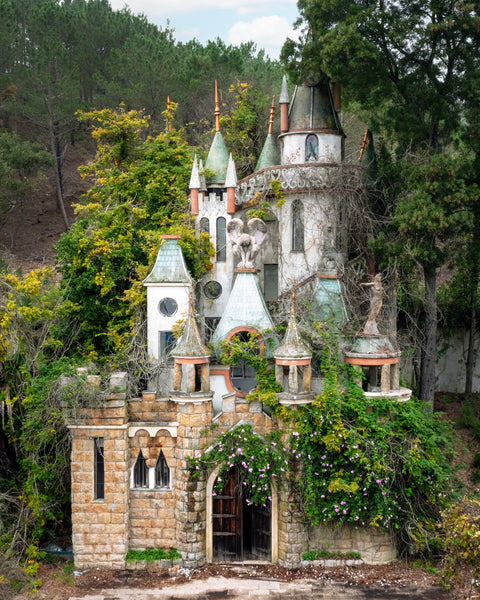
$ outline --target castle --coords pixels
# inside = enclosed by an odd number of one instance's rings
[[[300,567],[302,552],[325,547],[332,551],[358,551],[367,563],[387,562],[396,557],[390,536],[367,528],[311,527],[290,500],[288,489],[273,489],[270,505],[260,508],[248,505],[242,497],[238,471],[232,471],[220,497],[213,494],[218,468],[192,481],[186,459],[199,453],[205,442],[205,430],[214,423],[219,434],[248,423],[262,437],[276,425],[268,409],[257,402],[247,402],[246,395],[256,386],[255,373],[243,360],[229,367],[204,344],[230,340],[234,335],[246,340],[255,332],[283,390],[278,396],[280,403],[290,407],[310,402],[321,389],[321,378],[312,365],[312,352],[299,333],[294,307],[283,340],[275,336],[268,302],[279,299],[290,303],[290,290],[304,286],[313,316],[319,320],[333,319],[341,326],[348,320],[339,273],[346,259],[343,205],[337,179],[346,177],[354,187],[361,184],[361,168],[343,162],[344,137],[335,106],[337,94],[325,77],[297,87],[290,101],[285,79],[280,96],[280,133],[277,144],[272,133],[273,105],[270,120],[270,129],[254,173],[237,182],[234,159],[228,153],[220,130],[218,97],[216,101],[216,131],[205,165],[194,160],[190,183],[190,207],[197,229],[208,233],[216,250],[212,269],[197,286],[195,303],[192,291],[193,284],[176,236],[166,236],[151,272],[143,282],[147,289],[148,352],[151,360],[160,364],[159,375],[140,398],[127,398],[126,373],[116,373],[111,377],[108,397],[98,406],[79,409],[67,421],[72,433],[72,523],[76,568],[95,566],[124,567],[127,550],[152,547],[177,548],[186,567],[214,561],[267,560],[291,568]],[[373,282],[373,299],[366,327],[345,354],[345,360],[366,371],[365,394],[405,401],[411,392],[399,386],[399,353],[387,336],[380,333],[375,322],[382,303],[380,279]],[[264,219],[249,218],[247,213],[260,199],[269,204]],[[183,320],[183,335],[176,341],[173,334],[177,321]],[[275,193],[275,186],[282,191],[281,200]],[[197,322],[193,309],[203,318]]]

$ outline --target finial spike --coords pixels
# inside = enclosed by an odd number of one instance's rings
[[[275,95],[273,95],[272,104],[270,110],[270,116],[268,133],[271,134],[273,129],[273,125],[275,108]]]
[[[292,291],[291,311],[291,314],[295,314],[295,286]]]
[[[359,162],[361,162],[365,149],[368,145],[368,139],[369,129],[367,128],[365,132],[364,137],[361,143],[360,148]]]
[[[216,130],[218,133],[220,130],[220,111],[219,106],[218,91],[217,80],[215,80],[215,113],[214,111],[215,116]]]

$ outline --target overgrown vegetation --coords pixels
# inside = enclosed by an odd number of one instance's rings
[[[147,563],[151,563],[160,560],[167,560],[174,561],[181,558],[181,555],[176,548],[171,548],[168,551],[161,548],[147,548],[143,550],[130,549],[127,553],[125,559],[127,563],[133,563],[139,561],[144,561]]]

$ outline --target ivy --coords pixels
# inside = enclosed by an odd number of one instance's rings
[[[247,503],[259,506],[265,506],[271,499],[271,489],[272,483],[280,487],[288,469],[288,448],[282,443],[281,432],[275,431],[262,438],[255,434],[251,425],[240,425],[218,437],[214,446],[206,451],[198,458],[190,458],[188,466],[193,479],[197,478],[203,470],[211,470],[220,464],[220,468],[214,489],[214,495],[221,493],[229,472],[235,467],[239,469],[243,488],[243,495]]]

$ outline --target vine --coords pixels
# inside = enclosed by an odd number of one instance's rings
[[[272,499],[271,487],[273,482],[278,486],[282,485],[282,480],[287,472],[289,455],[288,448],[282,443],[280,430],[269,434],[263,439],[254,433],[251,425],[240,425],[218,437],[214,446],[207,450],[198,458],[189,458],[188,465],[192,478],[196,479],[203,470],[210,470],[220,463],[220,470],[214,488],[214,495],[221,493],[230,469],[237,467],[240,471],[244,496],[248,504],[264,506]]]

